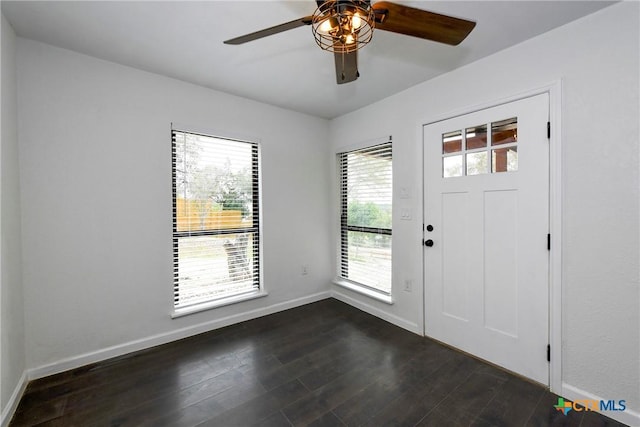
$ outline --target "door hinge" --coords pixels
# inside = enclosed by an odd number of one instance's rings
[[[547,345],[547,361],[550,362],[551,360],[551,350],[550,345]]]
[[[551,246],[551,238],[549,233],[547,236],[547,248],[550,252]]]
[[[549,120],[547,123],[547,138],[550,139],[551,135],[551,125]]]

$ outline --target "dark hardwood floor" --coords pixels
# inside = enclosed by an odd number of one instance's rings
[[[553,409],[558,397],[543,388],[425,338],[420,337],[333,299],[323,301],[228,327],[165,345],[87,366],[30,382],[10,426],[17,426],[303,426],[469,426],[620,426],[624,425],[596,413],[570,411],[567,416]]]

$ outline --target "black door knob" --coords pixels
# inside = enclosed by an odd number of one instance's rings
[[[429,239],[424,242],[425,246],[432,247],[434,244],[433,240]]]

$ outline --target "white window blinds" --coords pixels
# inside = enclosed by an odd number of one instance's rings
[[[255,143],[174,130],[172,136],[173,223],[174,308],[184,308],[258,290],[260,286],[259,221],[259,146]]]
[[[338,154],[339,167],[341,223],[339,276],[350,281],[387,294],[391,294],[391,266],[392,204],[392,143],[388,142],[383,144]]]

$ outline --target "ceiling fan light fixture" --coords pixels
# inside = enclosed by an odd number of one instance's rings
[[[461,43],[475,27],[475,22],[431,12],[385,0],[380,0],[371,5],[371,0],[316,0],[318,7],[313,14],[225,41],[224,44],[237,45],[305,26],[311,26],[315,41],[321,49],[333,52],[337,84],[354,82],[360,75],[358,68],[358,50],[371,41],[374,29],[405,35],[447,44],[455,46]]]
[[[328,0],[317,8],[312,17],[312,30],[316,43],[324,50],[340,53],[348,53],[358,50],[371,41],[374,27],[375,14],[369,3],[365,1],[351,0]]]

